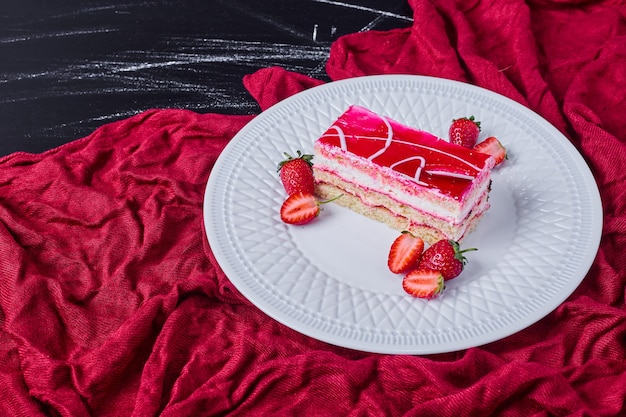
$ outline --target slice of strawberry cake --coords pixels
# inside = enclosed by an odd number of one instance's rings
[[[478,221],[489,207],[488,198],[494,161],[492,157],[446,141],[424,131],[412,128],[359,106],[352,106],[339,117],[315,143],[313,165],[316,184],[316,193],[322,198],[329,199],[343,193],[335,202],[400,231],[407,230],[420,236],[429,244],[444,238],[459,241],[474,229]]]

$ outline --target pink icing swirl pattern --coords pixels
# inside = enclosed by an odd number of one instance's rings
[[[336,146],[342,150],[367,159],[378,165],[387,167],[425,187],[433,187],[452,195],[461,195],[476,177],[488,164],[489,156],[471,150],[445,141],[427,132],[412,128],[358,106],[351,106],[318,140],[325,145]]]

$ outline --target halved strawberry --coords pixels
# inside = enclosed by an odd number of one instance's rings
[[[498,165],[504,161],[507,157],[507,153],[506,149],[499,140],[495,137],[491,136],[486,139],[475,145],[473,149],[478,152],[484,153],[492,156],[495,160],[495,164]]]
[[[329,200],[322,201],[318,201],[314,195],[306,192],[298,192],[291,195],[285,200],[280,209],[280,216],[282,221],[288,224],[302,225],[309,222],[319,215],[320,211],[320,205],[333,201],[340,197],[340,195]]]
[[[443,275],[437,271],[429,269],[414,269],[407,274],[404,278],[402,284],[404,291],[414,297],[420,298],[431,299],[436,297],[445,289]]]
[[[394,241],[391,246],[388,256],[388,266],[392,273],[402,273],[407,271],[416,265],[422,254],[424,247],[424,241],[418,236],[416,236],[407,231],[403,231]]]
[[[313,194],[302,192],[298,192],[291,195],[285,200],[280,209],[281,220],[286,223],[299,225],[304,224],[309,222],[319,215],[320,210],[318,202]]]

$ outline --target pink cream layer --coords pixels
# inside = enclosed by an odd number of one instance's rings
[[[359,106],[350,106],[317,141],[322,145],[333,146],[368,160],[377,165],[386,167],[398,173],[402,178],[411,180],[421,186],[459,201],[463,200],[465,195],[473,190],[474,179],[484,180],[485,172],[493,167],[493,159],[487,155],[448,142],[426,132],[411,128]]]

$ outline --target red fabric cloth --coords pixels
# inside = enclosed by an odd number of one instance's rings
[[[604,211],[604,230],[597,258],[578,290],[553,312],[525,330],[488,345],[448,354],[424,356],[370,354],[337,347],[303,336],[269,318],[239,294],[215,262],[203,232],[202,202],[205,183],[224,144],[252,117],[199,114],[182,110],[153,110],[102,127],[89,136],[40,155],[14,154],[0,161],[0,416],[215,416],[222,415],[393,416],[626,416],[626,259],[622,249],[626,243],[626,73],[626,7],[623,1],[411,0],[415,22],[407,29],[353,34],[337,40],[332,47],[326,71],[333,80],[367,74],[400,73],[435,75],[477,84],[517,100],[543,116],[564,132],[587,160],[599,183]],[[272,67],[246,77],[244,83],[263,108],[321,82]]]

